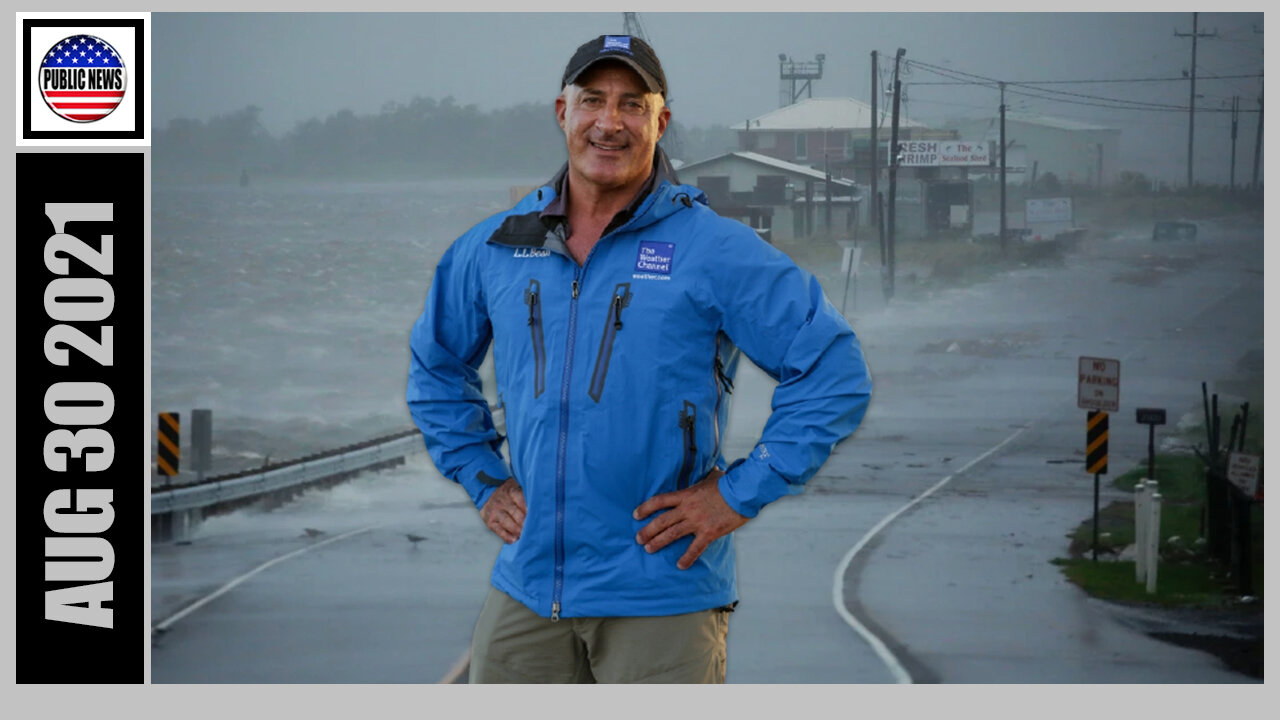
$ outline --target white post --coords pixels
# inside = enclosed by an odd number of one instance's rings
[[[1158,493],[1152,493],[1150,500],[1150,517],[1147,529],[1149,537],[1148,550],[1146,588],[1149,595],[1156,592],[1157,581],[1158,553],[1160,532],[1161,502],[1162,496]]]
[[[1134,492],[1134,510],[1135,532],[1134,537],[1135,581],[1140,583],[1146,580],[1145,553],[1146,543],[1145,534],[1147,515],[1147,484],[1146,480],[1137,482]]]

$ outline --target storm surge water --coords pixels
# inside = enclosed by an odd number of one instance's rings
[[[151,413],[179,412],[186,442],[191,409],[210,409],[213,414],[213,473],[230,472],[349,444],[413,427],[404,402],[410,327],[420,312],[437,261],[455,238],[477,221],[508,206],[511,186],[535,184],[538,178],[403,182],[307,182],[169,186],[153,188],[151,259]]]

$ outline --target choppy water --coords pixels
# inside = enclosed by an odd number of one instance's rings
[[[151,259],[151,414],[181,412],[185,444],[191,409],[204,407],[213,411],[214,472],[229,471],[355,442],[412,427],[404,401],[409,329],[420,312],[435,264],[453,239],[473,223],[508,206],[510,187],[537,182],[538,178],[456,182],[338,183],[156,187],[153,191]]]

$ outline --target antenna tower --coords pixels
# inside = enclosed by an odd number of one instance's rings
[[[624,12],[624,34],[640,38],[651,46],[653,45],[645,30],[637,12]],[[683,150],[674,122],[670,122],[667,127],[662,139],[663,147],[668,150],[668,155],[679,156]],[[669,108],[672,104],[673,98],[669,90],[664,101]]]
[[[799,98],[801,93],[807,93],[807,97],[812,98],[812,80],[821,79],[825,58],[825,54],[819,53],[813,62],[803,61],[794,61],[785,54],[779,54],[780,72],[780,107],[785,107],[796,102]]]

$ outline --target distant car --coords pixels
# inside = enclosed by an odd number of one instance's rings
[[[1154,226],[1152,237],[1153,241],[1176,240],[1194,240],[1197,234],[1198,226],[1193,223],[1177,221],[1157,221]]]

